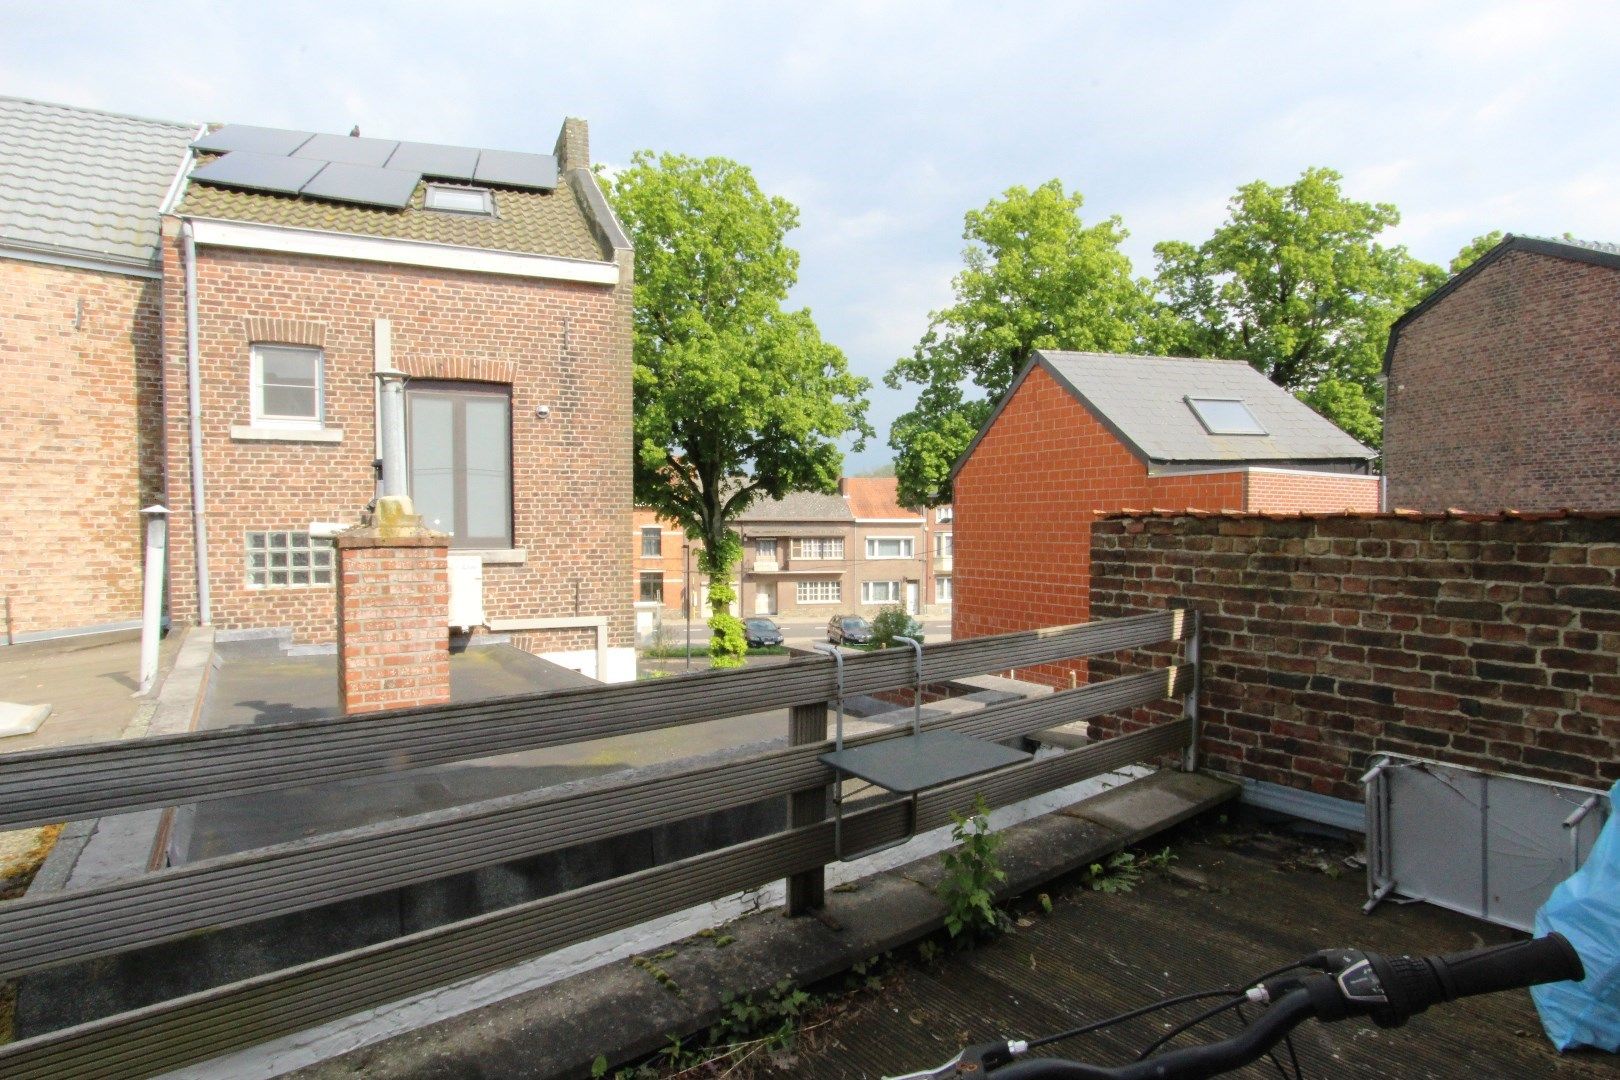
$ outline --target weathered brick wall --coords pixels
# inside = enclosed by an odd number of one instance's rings
[[[485,609],[490,618],[608,616],[611,646],[631,645],[631,495],[630,287],[537,280],[203,247],[198,252],[199,329],[213,617],[219,628],[292,627],[296,641],[333,641],[336,600],[331,587],[251,589],[244,575],[245,531],[306,528],[312,520],[352,522],[374,492],[373,320],[391,320],[393,363],[415,376],[511,381],[515,545],[526,553],[522,564],[484,566]],[[326,424],[344,430],[340,444],[234,441],[230,427],[250,422],[249,319],[279,319],[319,330],[326,363]],[[171,610],[182,621],[197,617],[187,440],[184,295],[179,240],[165,239],[165,365],[170,486],[175,528]]]
[[[14,631],[19,634],[90,627],[140,618],[142,542],[139,509],[162,499],[158,281],[108,273],[0,259],[0,369],[4,374],[4,407],[0,409],[0,473],[4,479],[0,510],[0,596],[11,597]]]
[[[449,602],[447,550],[443,535],[389,538],[353,533],[340,535],[336,540],[339,583],[336,594],[340,710],[347,714],[443,703],[450,700],[449,632],[442,614]]]
[[[1607,785],[1620,775],[1620,515],[1509,516],[1136,517],[1101,520],[1093,527],[1093,616],[1100,619],[1190,604],[1203,617],[1202,747],[1208,767],[1351,800],[1361,797],[1357,780],[1376,751],[1400,752],[1584,785]],[[1108,678],[1148,659],[1129,656],[1092,661],[1093,677]],[[1111,734],[1149,718],[1143,715],[1092,725],[1097,734]]]
[[[1531,252],[1512,251],[1496,260],[1401,330],[1391,367],[1383,446],[1392,507],[1437,510],[1456,507],[1477,511],[1620,508],[1620,284],[1620,271]]]

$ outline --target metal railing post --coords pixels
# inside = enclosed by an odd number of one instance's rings
[[[1188,742],[1183,755],[1182,770],[1188,772],[1198,771],[1199,763],[1199,741],[1201,733],[1199,718],[1199,700],[1201,684],[1200,663],[1200,613],[1195,609],[1188,608],[1185,613],[1190,622],[1186,642],[1185,653],[1186,663],[1193,669],[1190,688],[1183,697],[1183,715],[1188,723]]]
[[[825,867],[818,867],[790,876],[786,881],[787,888],[785,914],[790,917],[807,914],[822,907],[825,901]],[[823,742],[828,738],[828,704],[824,702],[790,706],[788,741],[791,746]],[[830,786],[822,786],[791,793],[788,802],[788,828],[793,828],[825,820],[831,792]]]

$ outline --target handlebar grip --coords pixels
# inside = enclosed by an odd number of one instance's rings
[[[1555,933],[1538,939],[1436,956],[1370,956],[1387,998],[1387,1009],[1372,1012],[1382,1022],[1399,1023],[1435,1004],[1464,997],[1552,982],[1584,979],[1584,968],[1575,950],[1564,937]]]
[[[1450,999],[1567,980],[1582,980],[1585,976],[1584,967],[1576,951],[1562,935],[1554,933],[1526,941],[1432,957],[1439,977]]]

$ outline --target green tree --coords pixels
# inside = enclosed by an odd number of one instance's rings
[[[1242,186],[1231,201],[1228,219],[1200,246],[1174,240],[1156,245],[1158,288],[1176,322],[1165,342],[1177,353],[1245,360],[1368,445],[1380,445],[1383,393],[1378,383],[1389,327],[1396,318],[1445,279],[1441,269],[1411,257],[1402,246],[1382,246],[1377,238],[1400,221],[1395,206],[1354,201],[1343,194],[1338,172],[1312,167],[1285,188],[1258,181]]]
[[[1494,230],[1490,232],[1476,237],[1462,248],[1449,264],[1449,274],[1454,276],[1462,272],[1499,243],[1504,237],[1502,230]]]
[[[836,440],[853,433],[857,450],[872,433],[865,419],[867,380],[850,374],[842,351],[822,339],[809,310],[783,307],[797,276],[799,254],[784,241],[799,219],[791,202],[762,193],[749,169],[731,160],[640,152],[603,186],[634,242],[636,265],[634,317],[635,491],[637,500],[680,524],[703,547],[699,562],[710,583],[713,666],[740,665],[745,649],[741,623],[726,610],[735,593],[729,583],[742,548],[729,524],[758,498],[835,489],[843,462]]]
[[[916,406],[896,420],[890,433],[902,505],[933,505],[948,501],[951,468],[1037,348],[1127,352],[1152,339],[1157,323],[1147,281],[1133,277],[1129,260],[1118,248],[1127,235],[1118,216],[1087,226],[1079,215],[1083,199],[1054,179],[1032,190],[1017,185],[965,217],[964,269],[954,278],[955,304],[931,314],[929,327],[910,356],[898,360],[884,377],[893,390],[909,383],[921,386]]]

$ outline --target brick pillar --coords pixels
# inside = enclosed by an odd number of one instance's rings
[[[340,705],[345,714],[445,703],[450,699],[449,658],[447,535],[423,528],[404,499],[403,507],[382,505],[396,500],[379,500],[378,523],[349,529],[336,537],[338,567],[337,636]]]

